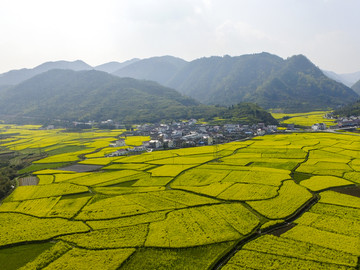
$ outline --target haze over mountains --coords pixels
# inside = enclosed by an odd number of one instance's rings
[[[119,62],[110,62],[100,65],[94,67],[95,70],[102,71],[109,73],[112,73],[117,71],[123,68],[140,60],[141,59],[135,58],[121,63]]]
[[[324,74],[330,78],[331,78],[348,86],[349,87],[353,87],[354,84],[360,80],[360,71],[358,72],[350,73],[338,74],[332,71],[329,71],[323,70]]]
[[[52,69],[68,69],[76,71],[83,70],[90,70],[94,68],[80,60],[71,62],[67,61],[46,62],[32,69],[28,69],[12,70],[8,72],[0,74],[0,86],[9,85],[15,85],[20,83],[37,75]]]
[[[352,87],[352,88],[356,93],[360,95],[360,80],[356,82]]]
[[[33,69],[14,70],[0,75],[0,113],[5,114],[44,116],[57,118],[78,119],[106,118],[148,121],[158,119],[165,116],[169,118],[204,116],[213,116],[221,112],[214,107],[201,105],[200,103],[212,105],[230,106],[243,102],[253,102],[265,108],[279,108],[289,112],[331,109],[350,103],[359,98],[358,94],[345,85],[327,77],[322,71],[303,55],[299,55],[284,59],[268,53],[260,53],[233,57],[229,56],[200,58],[190,62],[171,56],[154,57],[146,59],[133,59],[123,63],[113,62],[94,67],[88,65],[80,60],[72,62],[62,61],[45,63]]]

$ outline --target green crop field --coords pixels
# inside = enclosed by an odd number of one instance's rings
[[[268,135],[245,141],[213,146],[165,150],[113,158],[104,156],[118,149],[108,145],[123,136],[123,130],[106,131],[94,129],[80,133],[73,133],[62,130],[39,130],[39,126],[0,125],[3,134],[12,134],[10,138],[0,142],[1,151],[14,151],[18,153],[37,154],[37,158],[32,160],[18,172],[19,177],[36,176],[39,180],[38,185],[18,186],[0,202],[0,269],[215,269],[359,269],[360,243],[360,136],[344,134],[316,133],[292,133]],[[150,137],[128,136],[125,141],[127,147],[140,145]],[[95,165],[96,171],[77,171],[71,168]],[[319,118],[304,114],[307,122]]]

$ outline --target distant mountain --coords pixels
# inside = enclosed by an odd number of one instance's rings
[[[360,81],[360,72],[349,73],[343,74],[338,74],[334,72],[330,71],[323,70],[324,74],[330,78],[337,81],[342,83],[349,87],[352,87],[359,79]]]
[[[256,103],[265,108],[281,108],[287,111],[306,111],[332,108],[354,101],[358,96],[354,91],[340,83],[334,81],[325,76],[322,71],[302,55],[294,56],[285,60],[277,56],[265,53],[230,57],[231,56],[203,58],[190,62],[169,81],[167,85],[206,104],[230,105],[245,101]]]
[[[360,80],[356,82],[352,87],[352,88],[356,93],[360,95]]]
[[[262,122],[268,124],[273,124],[277,122],[268,112],[254,104],[240,104],[228,108],[224,107],[203,105],[191,98],[186,97],[174,90],[163,86],[155,82],[128,78],[120,78],[107,73],[93,70],[88,71],[50,70],[10,88],[0,89],[0,115],[9,119],[36,119],[41,122],[57,119],[68,120],[78,120],[82,121],[111,119],[127,123],[146,122],[154,122],[162,120],[174,120],[194,118],[202,118],[209,121],[215,117],[238,123],[255,123]]]
[[[166,85],[169,80],[181,69],[188,63],[185,60],[171,56],[163,56],[159,57],[154,57],[146,59],[140,60],[117,70],[112,74],[122,77],[129,77],[137,79],[142,79],[155,81],[161,84]]]
[[[83,70],[88,70],[93,69],[91,66],[80,60],[71,62],[67,61],[46,62],[32,69],[28,69],[12,70],[6,73],[0,74],[0,85],[15,85],[20,83],[32,77],[47,71],[54,69],[68,69],[76,71]]]
[[[121,63],[119,62],[111,62],[100,65],[94,67],[95,70],[102,71],[109,73],[112,73],[126,66],[134,63],[140,60],[141,59],[135,58]]]

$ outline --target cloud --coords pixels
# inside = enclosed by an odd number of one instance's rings
[[[140,1],[128,1],[124,3],[121,8],[122,9],[121,13],[128,21],[132,22],[136,22],[159,25],[160,24],[170,24],[184,21],[195,16],[201,11],[203,6],[202,1],[194,0],[193,1],[187,0],[177,1],[179,0],[144,0]]]

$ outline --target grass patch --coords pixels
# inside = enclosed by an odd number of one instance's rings
[[[25,168],[18,171],[19,174],[24,174],[36,171],[47,169],[51,169],[58,168],[69,165],[70,163],[64,162],[66,163],[51,163],[39,164],[41,163],[36,164],[32,164],[29,166]]]
[[[39,244],[33,244],[25,245],[14,247],[4,249],[0,249],[0,264],[2,270],[14,270],[18,269],[28,263],[28,262],[33,260],[39,255],[46,250],[51,248],[55,244],[49,243],[43,243]]]

